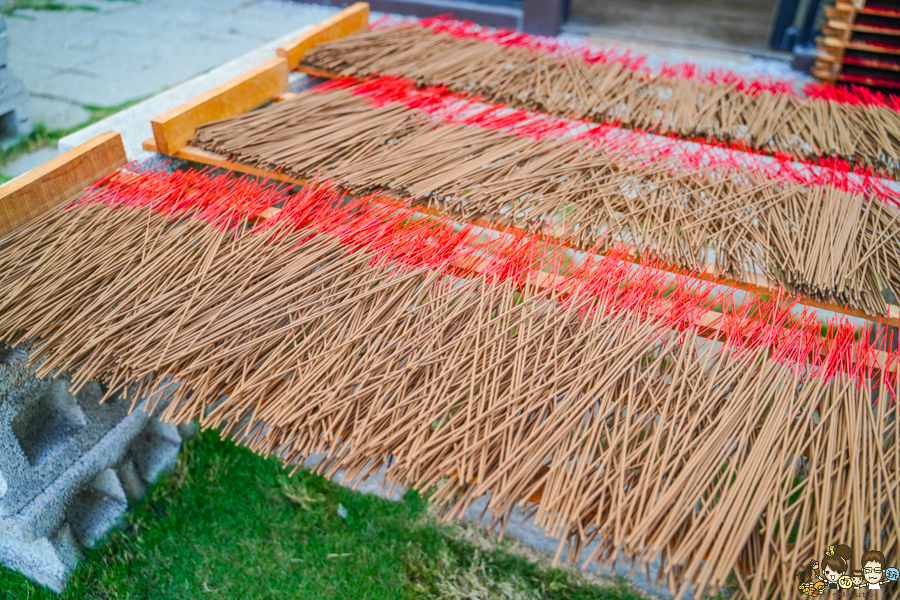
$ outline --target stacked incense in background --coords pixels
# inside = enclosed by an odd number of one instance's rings
[[[857,328],[838,316],[826,322],[809,305],[846,306],[877,321],[891,313],[884,295],[900,291],[900,199],[892,186],[873,175],[896,173],[900,120],[893,99],[874,95],[855,103],[824,87],[797,96],[784,82],[750,82],[725,73],[710,77],[681,67],[653,77],[629,55],[589,54],[542,40],[437,20],[421,25],[382,25],[314,48],[303,60],[311,68],[348,75],[260,109],[199,128],[193,144],[263,170],[321,181],[299,190],[206,172],[126,169],[103,181],[80,198],[0,240],[0,342],[30,344],[44,374],[66,369],[76,390],[97,378],[114,394],[166,400],[165,417],[180,421],[196,418],[261,453],[280,455],[290,466],[323,452],[322,472],[361,478],[387,464],[387,477],[428,494],[450,519],[486,493],[499,522],[520,502],[527,503],[537,524],[569,546],[569,556],[597,541],[589,562],[661,560],[657,580],[676,591],[716,592],[734,572],[738,598],[788,597],[797,593],[796,569],[835,543],[882,550],[891,565],[899,558],[900,431],[896,419],[900,356],[881,326]],[[767,297],[720,285],[709,275],[726,275],[747,290],[760,276],[781,284]]]
[[[823,24],[821,37],[816,39],[818,52],[812,74],[823,81],[830,83],[840,82],[865,85],[896,92],[900,87],[900,7],[894,2],[856,0],[852,2],[845,0],[838,0],[835,5],[826,7],[827,22]]]

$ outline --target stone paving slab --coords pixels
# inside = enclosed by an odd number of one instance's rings
[[[49,130],[70,129],[87,121],[91,116],[91,112],[80,105],[67,101],[31,95],[29,108],[32,122],[36,124],[41,123]]]
[[[65,0],[71,4],[86,4],[96,7],[98,11],[20,11],[7,20],[10,43],[9,66],[21,77],[32,94],[82,105],[112,107],[160,92],[251,51],[263,44],[306,25],[312,25],[334,13],[337,9],[271,0],[144,0],[137,2],[121,0]],[[43,118],[39,111],[32,116],[36,122]]]
[[[113,130],[121,134],[128,160],[143,160],[159,156],[142,148],[143,141],[153,136],[151,119],[256,66],[273,58],[278,47],[296,37],[313,24],[310,24],[266,44],[209,72],[145,100],[61,139],[59,145],[59,152],[68,151],[102,133]],[[305,76],[298,73],[291,73],[291,79]]]
[[[40,166],[59,155],[59,150],[54,147],[46,147],[20,157],[4,166],[0,170],[2,174],[8,177],[17,177],[35,168]]]

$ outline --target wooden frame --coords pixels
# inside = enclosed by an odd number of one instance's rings
[[[282,71],[292,64],[296,65],[294,70],[317,77],[336,78],[335,74],[308,68],[298,65],[304,53],[319,43],[345,37],[368,24],[368,4],[357,3],[309,30],[303,35],[278,49],[279,58],[233,79],[153,120],[154,137],[142,143],[145,149],[198,163],[231,169],[235,171],[301,185],[307,184],[307,180],[271,172],[231,160],[224,156],[187,144],[197,126],[242,113],[266,102],[283,100],[295,95],[287,90],[287,73]],[[769,296],[773,295],[772,284],[763,275],[758,275],[748,282],[715,276],[715,265],[709,264],[698,277],[724,286]],[[872,316],[859,309],[852,309],[803,297],[800,302],[805,305],[875,322],[884,321],[883,317]],[[888,323],[895,324],[900,320],[900,306],[887,305]],[[478,219],[473,225],[494,229],[502,228],[486,220]],[[252,79],[265,81],[261,89],[248,88],[247,82]],[[434,210],[422,208],[421,213],[434,215],[440,214]],[[681,270],[672,265],[670,271]]]
[[[55,158],[14,180],[0,187],[0,237],[4,236],[81,193],[89,186],[106,177],[128,162],[120,134],[111,131],[102,134]]]

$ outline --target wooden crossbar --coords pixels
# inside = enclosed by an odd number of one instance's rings
[[[286,59],[278,57],[270,60],[206,92],[187,102],[164,113],[151,121],[155,142],[161,153],[172,154],[186,146],[194,135],[196,128],[200,125],[238,115],[269,101],[288,87],[288,64]]]

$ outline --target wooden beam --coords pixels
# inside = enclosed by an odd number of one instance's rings
[[[288,66],[285,58],[274,58],[238,76],[155,118],[151,122],[156,144],[163,154],[173,154],[188,144],[198,126],[218,120],[238,115],[273,99],[288,87]]]
[[[0,187],[0,238],[70,199],[128,162],[121,137],[117,132],[106,132],[65,153]]]
[[[197,163],[204,164],[233,171],[276,180],[283,181],[299,185],[306,185],[308,179],[298,179],[282,174],[270,172],[259,168],[232,161],[218,154],[189,145],[169,155],[170,156]],[[143,149],[154,152],[161,153],[154,138],[149,138],[142,143]]]
[[[331,72],[301,65],[297,65],[293,70],[303,73],[312,77],[318,77],[324,79],[331,79],[338,78],[341,76]]]
[[[278,56],[287,60],[290,69],[294,69],[300,62],[304,54],[319,43],[339,39],[367,26],[369,22],[369,4],[364,2],[358,2],[339,13],[311,28],[299,37],[280,47],[277,51]]]
[[[837,20],[829,20],[827,23],[832,29],[855,32],[868,33],[896,36],[900,33],[900,27],[885,27],[856,23],[850,23]]]
[[[826,36],[821,39],[821,44],[830,48],[859,50],[884,54],[900,55],[900,47],[887,47],[874,45],[859,41],[845,41],[832,37]]]

